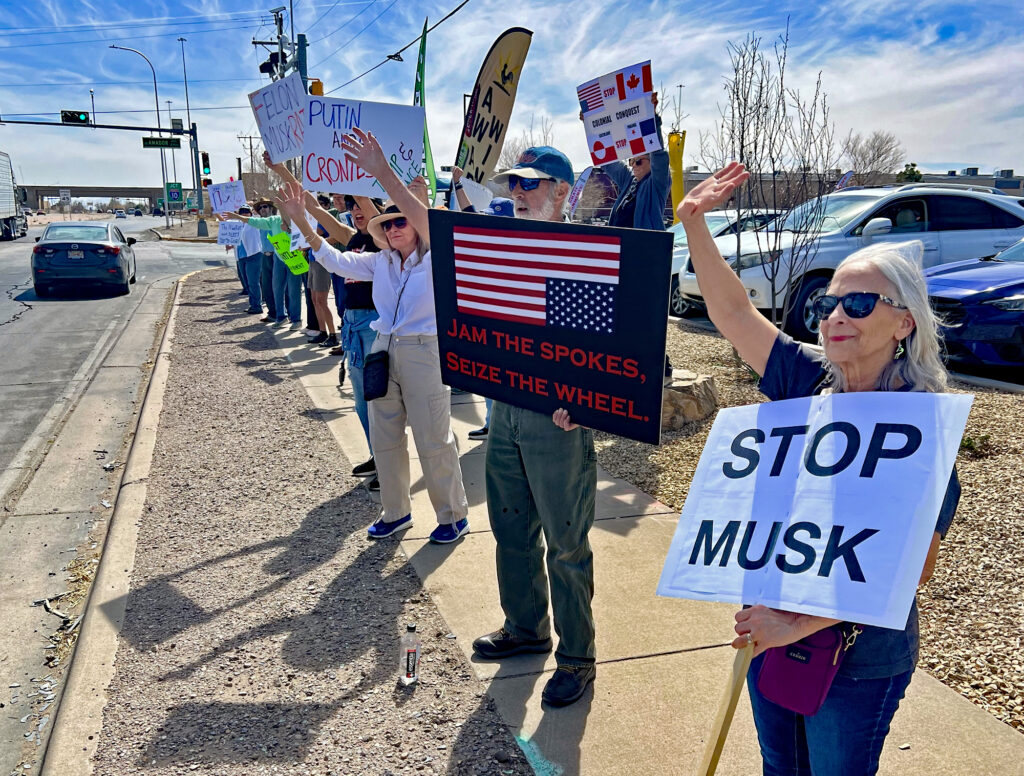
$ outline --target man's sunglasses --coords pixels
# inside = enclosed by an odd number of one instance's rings
[[[872,292],[853,292],[840,297],[833,295],[825,295],[818,298],[813,305],[814,314],[820,319],[828,318],[841,302],[847,316],[854,319],[861,319],[870,316],[879,300],[897,309],[907,309],[907,307],[886,296]]]
[[[382,229],[386,234],[392,228],[404,229],[407,225],[408,221],[406,217],[398,217],[384,222],[382,225]]]
[[[539,179],[525,178],[515,175],[510,175],[508,181],[509,191],[513,192],[517,185],[525,192],[532,191],[538,188],[542,180],[547,180],[554,181],[554,178],[543,178]]]

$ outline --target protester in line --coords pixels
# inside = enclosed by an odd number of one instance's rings
[[[246,288],[249,300],[249,306],[246,312],[250,314],[263,314],[261,285],[262,263],[262,244],[259,231],[255,227],[245,224],[241,229],[240,242],[236,249],[240,273],[246,280]],[[239,209],[239,213],[243,215],[252,215],[252,210],[246,206]]]
[[[560,640],[555,655],[558,667],[543,689],[542,699],[551,706],[565,706],[578,700],[595,677],[595,639],[591,602],[593,594],[593,556],[588,537],[595,516],[596,462],[592,430],[572,424],[563,408],[550,416],[495,401],[491,416],[485,473],[488,513],[496,545],[496,562],[500,602],[506,618],[503,627],[472,642],[477,656],[493,660],[523,653],[546,653],[552,649],[548,611],[548,575],[555,630]],[[513,168],[495,177],[496,182],[507,183],[517,217],[551,221],[563,221],[563,208],[574,181],[571,164],[562,152],[547,146],[526,149]]]
[[[292,331],[302,329],[301,308],[301,298],[302,278],[291,271],[281,258],[275,252],[272,273],[272,288],[276,325],[284,326],[290,318]],[[262,200],[256,204],[259,217],[245,216],[238,213],[225,213],[220,216],[221,220],[232,219],[250,223],[266,237],[285,231],[281,215],[276,213],[272,203],[266,200]],[[288,318],[284,317],[286,309]]]
[[[741,164],[732,163],[693,189],[676,210],[687,234],[690,254],[712,322],[761,378],[760,389],[771,400],[853,391],[944,391],[948,379],[940,358],[938,324],[928,305],[926,285],[920,267],[921,243],[911,244],[918,254],[911,258],[903,253],[907,245],[878,244],[858,251],[839,264],[826,294],[814,304],[821,321],[819,340],[824,349],[824,356],[782,334],[755,309],[731,267],[724,261],[709,232],[703,215],[724,203],[749,176]],[[915,602],[903,631],[864,625],[846,656],[819,712],[804,717],[766,699],[756,687],[765,649],[789,645],[838,621],[775,610],[757,604],[736,614],[736,649],[753,643],[756,656],[748,674],[748,687],[766,774],[827,774],[831,776],[862,776],[876,773],[881,750],[893,716],[913,673],[918,651],[918,610]],[[947,491],[921,578],[921,585],[932,575],[940,541],[951,524],[961,491],[954,469]]]
[[[268,238],[271,231],[256,229],[260,244],[260,278],[259,282],[262,300],[267,304],[267,315],[259,320],[265,323],[274,323],[277,319],[277,310],[273,295],[273,285],[272,280],[275,257],[274,249]],[[260,199],[253,205],[256,215],[265,216],[272,214],[272,203],[265,199]],[[247,233],[243,227],[243,240]]]
[[[249,293],[248,280],[243,270],[242,261],[245,255],[244,247],[240,243],[233,246],[225,246],[225,252],[234,252],[236,259],[236,272],[242,288],[240,295],[247,296]],[[238,209],[241,213],[242,208]]]
[[[328,298],[332,288],[331,275],[321,264],[311,261],[309,272],[309,288],[319,329],[318,335],[310,340],[310,344],[326,348],[334,348],[340,346],[333,315],[330,309]],[[323,228],[319,226],[318,233]]]
[[[311,246],[316,261],[347,278],[373,282],[373,299],[380,316],[373,326],[377,333],[372,352],[388,352],[389,362],[386,394],[370,403],[370,428],[384,514],[367,530],[370,538],[383,538],[412,525],[408,445],[405,425],[411,425],[428,491],[439,524],[429,536],[434,543],[452,543],[468,530],[468,504],[463,484],[457,448],[450,421],[450,390],[441,380],[428,232],[427,206],[404,186],[393,172],[374,136],[357,128],[341,142],[346,156],[381,183],[396,204],[369,221],[368,230],[377,243],[386,247],[377,253],[343,252],[329,246],[303,218],[304,195],[298,183],[287,183],[279,198],[282,209],[294,219]]]
[[[461,212],[477,212],[464,189],[464,185],[461,180],[465,172],[458,166],[452,166],[452,186]],[[511,199],[498,197],[491,200],[488,208],[484,209],[480,214],[515,217],[514,203]],[[483,427],[469,431],[467,436],[471,439],[484,439],[488,436],[493,403],[492,399],[485,397],[485,421]]]

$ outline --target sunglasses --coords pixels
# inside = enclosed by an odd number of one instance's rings
[[[529,178],[524,178],[514,175],[510,175],[508,181],[509,191],[513,192],[517,185],[525,192],[532,191],[538,188],[542,180],[554,181],[556,179],[550,178],[535,179]]]
[[[631,167],[638,166],[648,161],[646,158],[642,158],[638,159],[632,159],[627,162],[627,165]]]
[[[813,305],[813,310],[816,316],[820,319],[828,318],[841,302],[847,316],[854,319],[861,319],[870,316],[879,300],[897,309],[908,309],[907,307],[886,296],[872,292],[853,292],[840,297],[833,295],[825,295],[817,299]]]
[[[386,235],[391,229],[391,228],[404,229],[408,223],[407,217],[398,217],[391,220],[383,222],[382,229]]]

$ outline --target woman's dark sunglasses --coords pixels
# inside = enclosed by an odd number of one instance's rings
[[[872,292],[853,292],[840,297],[833,295],[825,295],[817,299],[813,305],[813,311],[819,319],[827,319],[841,302],[847,316],[854,319],[861,319],[870,316],[879,300],[897,309],[907,309],[907,307],[886,296]]]
[[[382,229],[386,234],[392,227],[402,229],[406,227],[408,222],[407,217],[398,217],[384,222],[382,225]]]
[[[542,180],[555,180],[552,178],[543,178],[539,179],[525,178],[515,175],[510,175],[508,181],[509,191],[513,192],[517,185],[525,192],[534,190],[538,188]]]

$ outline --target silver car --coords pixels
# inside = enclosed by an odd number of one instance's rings
[[[35,292],[38,297],[43,298],[51,295],[57,284],[98,284],[115,287],[121,294],[128,294],[136,278],[136,259],[133,247],[136,238],[125,238],[117,226],[106,223],[57,223],[48,225],[42,236],[36,238],[37,243],[33,249],[31,263]]]

